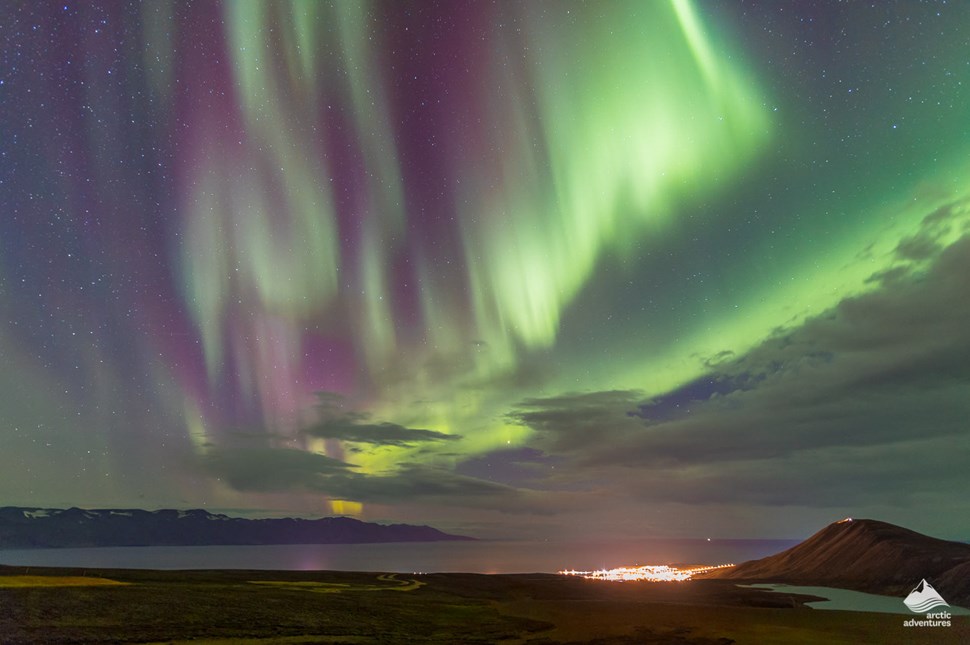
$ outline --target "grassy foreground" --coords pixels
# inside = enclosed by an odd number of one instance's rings
[[[102,586],[123,585],[128,583],[101,577],[44,575],[2,575],[0,579],[0,588],[51,587]]]
[[[395,574],[324,572],[208,571],[93,571],[0,567],[0,642],[9,645],[25,643],[255,643],[493,643],[551,645],[555,643],[725,645],[732,643],[970,643],[970,618],[954,616],[951,628],[904,628],[905,616],[814,610],[801,605],[807,598],[739,588],[727,581],[703,580],[681,583],[610,583],[547,575]]]

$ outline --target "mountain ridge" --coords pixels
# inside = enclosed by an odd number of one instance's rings
[[[469,537],[449,534],[425,525],[369,523],[346,517],[329,517],[316,519],[288,518],[247,519],[212,513],[201,509],[180,510],[166,509],[151,511],[140,509],[55,509],[32,507],[0,507],[0,548],[51,548],[117,546],[173,546],[295,544],[341,544],[473,540]]]
[[[970,544],[939,539],[879,520],[846,518],[825,527],[801,543],[777,554],[706,574],[699,577],[837,587],[887,595],[904,595],[923,579],[929,580],[948,602],[960,605],[970,604]]]

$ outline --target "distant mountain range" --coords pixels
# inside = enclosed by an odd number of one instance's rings
[[[473,540],[467,537],[447,534],[429,526],[400,524],[387,525],[368,523],[345,517],[331,517],[319,519],[244,519],[198,510],[78,509],[54,509],[2,507],[0,511],[0,548],[98,547],[109,546],[261,545],[276,544],[336,544]]]
[[[846,519],[827,526],[803,542],[778,554],[706,574],[700,577],[836,587],[903,597],[925,578],[949,603],[964,606],[970,605],[970,544],[941,540],[884,522],[866,519]]]

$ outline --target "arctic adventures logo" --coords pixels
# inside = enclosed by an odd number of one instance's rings
[[[935,612],[931,610],[941,607],[949,607],[948,603],[941,596],[924,578],[909,594],[903,601],[909,610],[915,613],[925,614],[925,619],[910,619],[903,622],[905,627],[951,627],[951,615],[949,611],[939,611]]]

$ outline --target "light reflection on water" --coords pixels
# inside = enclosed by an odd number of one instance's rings
[[[0,550],[0,564],[23,566],[85,567],[89,568],[323,570],[404,572],[553,573],[565,569],[603,569],[636,564],[716,564],[720,562],[741,562],[780,552],[798,542],[785,540],[629,540],[590,542],[509,541],[441,542],[337,545],[184,546],[176,547],[119,547],[13,550]]]
[[[896,597],[866,593],[838,588],[810,586],[798,586],[783,584],[761,583],[737,586],[764,589],[779,593],[801,594],[821,597],[828,600],[805,603],[811,608],[825,610],[859,611],[864,612],[901,614],[906,616],[919,618],[920,614],[914,614],[904,605],[902,597]],[[950,605],[933,611],[946,611],[954,615],[970,615],[970,609]]]

